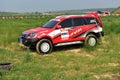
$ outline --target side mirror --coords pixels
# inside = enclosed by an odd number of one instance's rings
[[[63,27],[61,25],[57,25],[56,29],[59,29]]]

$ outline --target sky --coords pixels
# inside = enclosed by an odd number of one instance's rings
[[[0,0],[0,12],[4,11],[5,12],[44,12],[53,11],[68,10],[86,9],[97,8],[115,8],[119,6],[120,6],[120,0]]]

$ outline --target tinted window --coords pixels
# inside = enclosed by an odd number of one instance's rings
[[[63,27],[62,28],[72,27],[72,19],[67,19],[63,21],[59,24]]]
[[[73,19],[74,23],[74,26],[80,26],[84,25],[84,19],[82,18],[75,18]]]
[[[94,18],[85,18],[86,22],[86,24],[96,24],[96,19]]]
[[[98,25],[100,24],[97,18],[95,18]]]
[[[55,26],[56,25],[58,21],[52,20],[49,21],[45,24],[42,26],[45,28],[51,28]]]

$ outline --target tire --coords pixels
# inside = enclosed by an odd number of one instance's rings
[[[90,35],[87,35],[85,42],[85,46],[88,47],[95,47],[97,45],[98,41],[96,36],[92,34],[88,34]]]
[[[36,49],[38,53],[47,54],[51,52],[52,52],[53,46],[50,40],[46,39],[43,39],[39,41],[36,46]]]

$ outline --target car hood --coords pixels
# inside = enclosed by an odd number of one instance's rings
[[[35,28],[24,31],[24,33],[28,33],[26,34],[37,32],[46,32],[51,28],[44,28],[38,27],[40,28]]]

